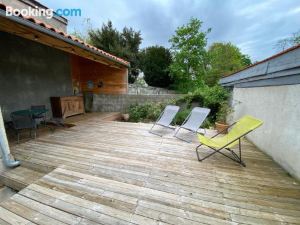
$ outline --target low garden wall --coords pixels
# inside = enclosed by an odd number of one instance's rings
[[[158,94],[156,95],[165,94],[175,94],[175,92],[176,91],[163,88],[155,87],[147,86],[149,87],[140,87],[133,84],[129,84],[128,90],[128,94],[136,94],[147,95]]]
[[[91,106],[91,111],[98,112],[127,112],[128,109],[130,105],[137,104],[143,104],[151,102],[162,102],[171,100],[176,99],[182,96],[183,95],[175,94],[166,94],[156,95],[158,94],[150,95],[144,95],[138,94],[140,95],[128,94],[117,95],[101,94],[93,94],[93,98]]]

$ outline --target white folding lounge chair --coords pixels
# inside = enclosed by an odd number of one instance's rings
[[[156,135],[161,136],[163,135],[153,132],[152,129],[153,129],[155,125],[157,125],[171,129],[176,129],[170,126],[171,123],[179,110],[180,107],[179,106],[171,105],[167,105],[164,110],[160,115],[156,122],[154,123],[149,132]]]
[[[180,137],[177,136],[178,133],[180,129],[185,129],[194,133],[194,134],[198,133],[198,130],[208,115],[210,111],[211,110],[207,108],[195,107],[190,113],[183,123],[177,130],[174,135],[174,137],[187,142],[191,142],[191,140],[189,141]]]

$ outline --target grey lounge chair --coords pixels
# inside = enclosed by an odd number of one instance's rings
[[[164,110],[160,115],[156,122],[154,123],[149,132],[156,135],[161,136],[163,135],[154,132],[151,130],[155,127],[154,126],[158,125],[163,127],[171,129],[176,129],[172,127],[170,127],[170,125],[180,108],[179,106],[171,105],[167,105]]]
[[[179,132],[180,129],[185,129],[194,133],[194,134],[198,133],[198,130],[210,112],[210,109],[207,108],[195,107],[190,113],[183,123],[177,130],[174,135],[174,137],[187,142],[191,142],[191,140],[187,140],[183,138],[177,136]]]

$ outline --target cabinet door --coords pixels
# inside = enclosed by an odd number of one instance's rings
[[[74,113],[80,113],[79,107],[80,109],[79,102],[77,99],[74,99],[73,103],[73,107]]]
[[[74,115],[84,113],[84,109],[83,98],[81,97],[77,97],[73,96],[75,97],[66,97],[62,98],[61,102],[61,106],[63,118]]]
[[[63,118],[65,118],[71,115],[73,115],[73,108],[72,101],[68,100],[62,100],[61,103],[62,112]]]
[[[84,113],[84,108],[83,99],[80,97],[76,97],[78,98],[74,98],[74,108],[75,112],[79,114]]]
[[[84,107],[83,98],[79,98],[78,101],[78,112],[80,113],[84,113],[85,112]]]

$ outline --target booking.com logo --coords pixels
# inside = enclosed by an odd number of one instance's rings
[[[70,17],[77,16],[81,16],[81,9],[76,9],[72,8],[70,9],[68,8],[52,10],[54,9],[44,9],[36,7],[34,8],[15,9],[11,7],[8,6],[6,9],[6,16],[18,16],[22,15],[24,17],[46,17],[47,19],[51,19],[53,16],[55,14],[59,16]]]

